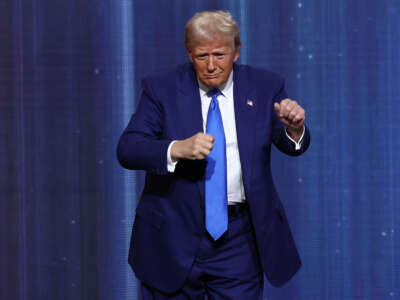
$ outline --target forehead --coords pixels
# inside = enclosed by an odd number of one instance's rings
[[[206,52],[221,51],[225,51],[234,50],[234,42],[229,39],[218,39],[216,40],[204,40],[194,43],[191,49],[194,52]]]

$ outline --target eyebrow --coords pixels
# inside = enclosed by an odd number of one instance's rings
[[[225,53],[229,52],[229,50],[220,48],[221,49],[216,49],[211,52],[211,54],[218,53]],[[206,51],[200,50],[195,54],[198,55],[206,55],[209,53]]]

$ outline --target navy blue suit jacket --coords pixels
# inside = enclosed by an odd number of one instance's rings
[[[120,139],[117,152],[120,163],[125,168],[146,171],[145,186],[136,210],[136,214],[132,234],[129,261],[135,273],[140,280],[162,291],[173,292],[181,287],[195,258],[201,238],[205,231],[204,216],[204,180],[205,160],[179,160],[174,173],[167,173],[167,149],[171,141],[184,139],[203,131],[200,94],[195,72],[191,64],[184,64],[169,72],[146,78],[142,84],[142,95],[136,111]],[[298,156],[307,149],[310,139],[307,127],[303,140],[301,149],[296,152],[294,143],[287,138],[282,124],[274,112],[273,103],[287,97],[283,79],[273,73],[243,65],[234,65],[234,104],[238,144],[244,185],[263,269],[270,283],[275,286],[280,286],[290,279],[302,265],[292,237],[283,207],[276,192],[270,170],[270,153],[272,144],[288,155]]]

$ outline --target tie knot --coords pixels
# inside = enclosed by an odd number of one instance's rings
[[[221,93],[221,92],[218,88],[214,88],[210,90],[209,90],[207,94],[211,97],[216,99]]]

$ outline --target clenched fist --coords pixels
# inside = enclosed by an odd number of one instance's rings
[[[274,108],[277,115],[283,124],[284,123],[286,125],[286,129],[289,135],[297,141],[300,139],[302,133],[305,120],[305,111],[297,102],[287,98],[278,103],[274,103]]]
[[[174,143],[171,148],[171,158],[173,162],[174,162],[181,158],[194,160],[197,159],[203,159],[212,151],[214,141],[214,137],[209,134],[199,132],[191,137],[187,139],[183,140],[179,140]]]

